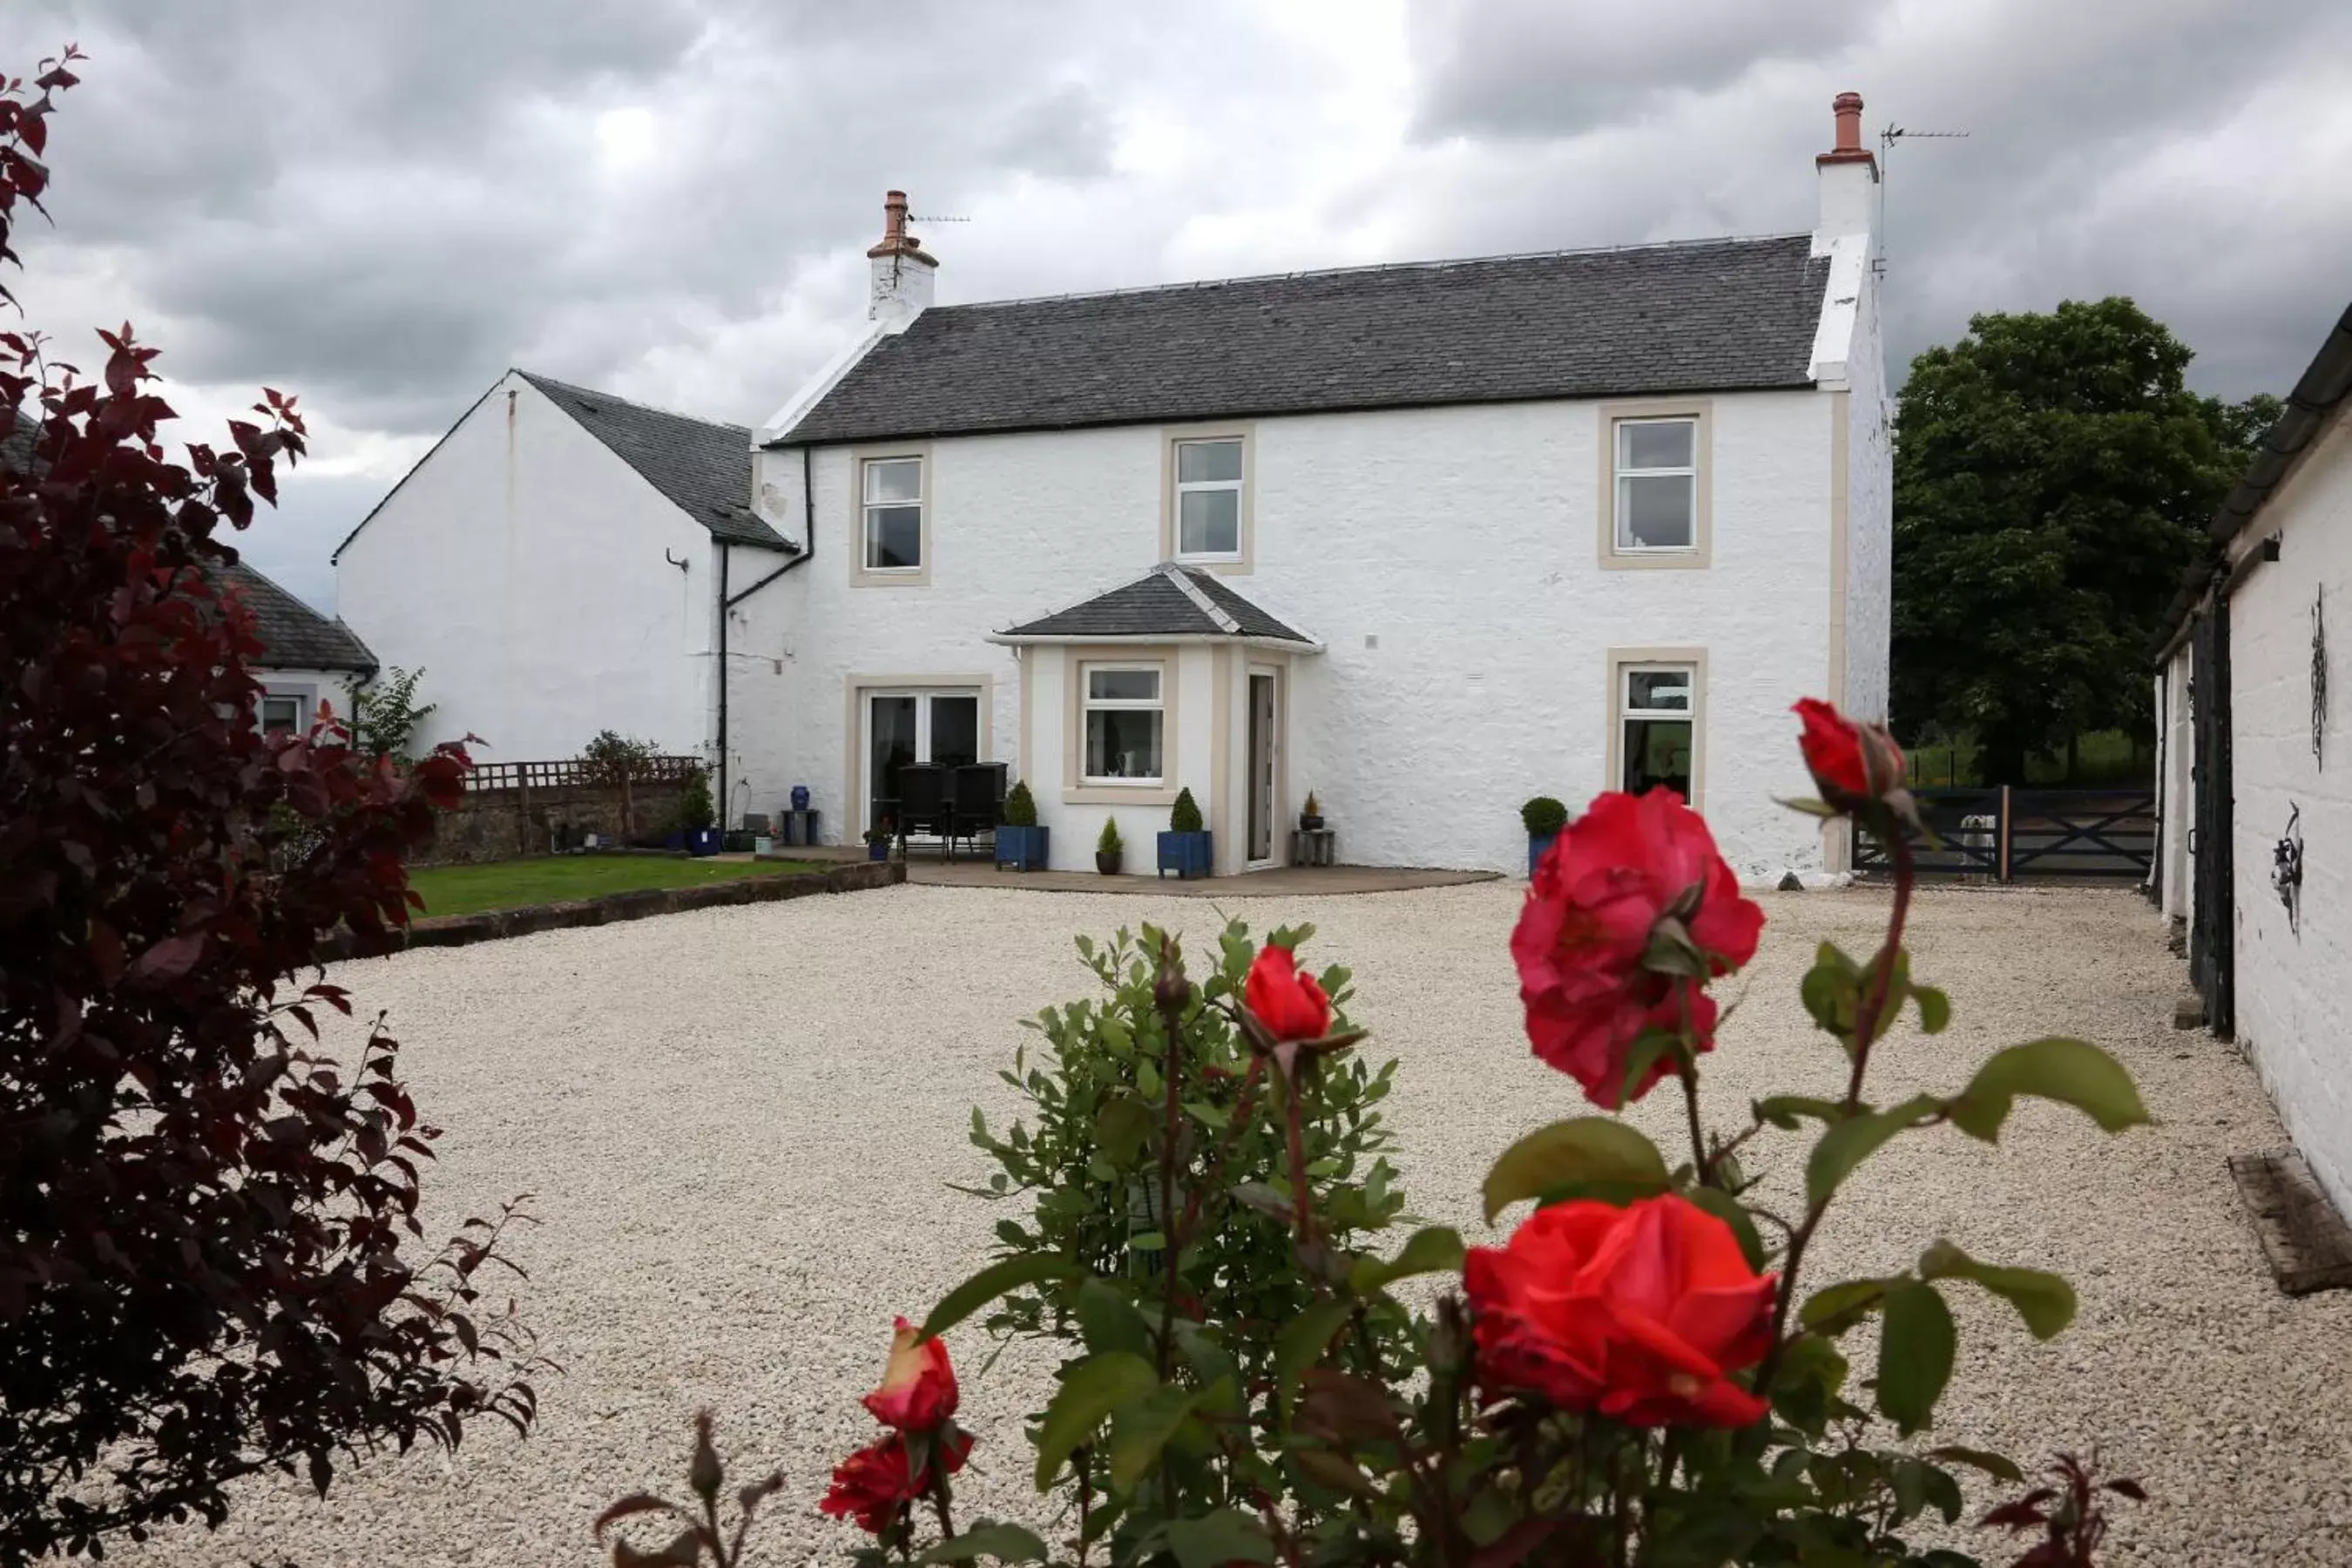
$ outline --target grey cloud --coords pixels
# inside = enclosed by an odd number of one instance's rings
[[[1049,177],[1087,179],[1108,174],[1114,130],[1109,109],[1087,86],[1067,82],[1015,108],[1007,118],[996,152],[999,159],[1010,168]]]
[[[1669,93],[1705,91],[1733,81],[1759,61],[1814,55],[1856,37],[1877,8],[1843,0],[1698,0],[1628,5],[1620,0],[1423,0],[1413,7],[1412,36],[1418,68],[1415,132],[1424,141],[1460,135],[1546,137],[1570,133],[1642,112]]]

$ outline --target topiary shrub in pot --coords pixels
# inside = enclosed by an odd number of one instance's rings
[[[1310,790],[1307,796],[1299,816],[1299,826],[1302,831],[1313,832],[1322,829],[1325,824],[1320,804],[1315,793]]]
[[[681,797],[678,820],[685,836],[685,847],[692,855],[706,856],[719,852],[724,837],[715,826],[715,810],[708,773],[698,769],[688,777]]]
[[[1034,799],[1025,781],[1014,784],[1008,792],[1001,814],[1002,821],[994,835],[995,860],[1000,870],[1008,865],[1024,871],[1046,869],[1049,858],[1049,827],[1038,825]]]
[[[1157,868],[1161,877],[1173,870],[1181,878],[1210,875],[1213,862],[1213,836],[1205,827],[1204,818],[1188,787],[1181,789],[1171,813],[1170,829],[1158,835]]]
[[[1567,824],[1569,813],[1563,803],[1552,797],[1540,795],[1526,801],[1521,809],[1523,823],[1528,837],[1528,871],[1531,879],[1542,858]]]
[[[1107,818],[1098,837],[1096,858],[1097,871],[1106,876],[1118,875],[1122,868],[1124,843],[1114,818]]]

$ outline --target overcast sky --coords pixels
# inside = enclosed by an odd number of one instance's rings
[[[257,563],[321,605],[332,603],[332,544],[508,364],[702,415],[756,426],[862,321],[865,260],[887,185],[909,190],[928,242],[942,303],[1338,265],[1810,228],[1834,91],[1862,90],[1869,130],[1968,131],[1968,139],[1899,142],[1886,163],[1890,360],[1958,334],[1971,313],[2127,292],[2196,349],[2195,384],[2233,397],[2289,386],[2352,291],[2352,5],[2331,0],[379,0],[379,4],[7,0],[7,72],[72,38],[91,57],[52,125],[50,214],[19,231],[28,321],[79,350],[91,324],[133,320],[205,437],[262,383],[296,394],[313,420],[314,456],[244,542]]]

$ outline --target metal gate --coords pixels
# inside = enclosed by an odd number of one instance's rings
[[[2192,642],[2190,699],[2194,752],[2191,773],[2193,820],[2190,843],[2194,882],[2189,930],[2189,965],[2192,984],[2204,1001],[2208,1026],[2225,1039],[2233,1034],[2233,833],[2229,615],[2228,599],[2218,592],[2196,624]]]
[[[2056,790],[2000,787],[1922,789],[1912,792],[1922,819],[1936,837],[1933,846],[1918,834],[1910,835],[1916,868],[1922,874],[1982,878],[2003,882],[2034,878],[2073,880],[2144,879],[2154,864],[2158,842],[2155,794],[2144,789]],[[1856,845],[1855,869],[1867,872],[1886,870],[1886,856],[1866,837]]]

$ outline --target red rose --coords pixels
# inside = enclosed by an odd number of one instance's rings
[[[1744,1426],[1764,1416],[1769,1402],[1729,1380],[1727,1373],[1759,1363],[1769,1348],[1776,1279],[1749,1269],[1728,1224],[1669,1193],[1620,1208],[1594,1201],[1570,1202],[1540,1209],[1517,1228],[1505,1247],[1472,1247],[1465,1261],[1465,1288],[1473,1310],[1480,1384],[1491,1392],[1533,1394],[1563,1410],[1599,1413],[1636,1426]]]
[[[1829,703],[1807,697],[1792,706],[1804,725],[1799,741],[1804,759],[1825,802],[1844,810],[1887,797],[1906,785],[1906,766],[1900,748],[1883,726],[1856,724]]]
[[[880,1387],[862,1399],[865,1405],[881,1423],[903,1432],[926,1433],[938,1429],[956,1412],[960,1391],[943,1341],[934,1338],[918,1342],[918,1331],[903,1316],[896,1319],[893,1344]]]
[[[860,1528],[878,1536],[892,1524],[901,1506],[922,1497],[930,1486],[928,1468],[921,1475],[912,1475],[906,1438],[895,1432],[852,1454],[835,1469],[830,1488],[819,1505],[820,1511],[836,1518],[854,1518]],[[970,1436],[951,1428],[941,1434],[936,1447],[950,1475],[961,1471],[973,1442]]]
[[[1634,1043],[1645,1029],[1688,1030],[1698,1050],[1711,1049],[1717,1006],[1702,989],[1705,980],[1734,971],[1753,958],[1763,921],[1761,907],[1739,894],[1736,877],[1718,853],[1703,819],[1669,789],[1653,789],[1641,796],[1606,793],[1565,829],[1538,866],[1512,941],[1531,1045],[1539,1058],[1576,1079],[1594,1103],[1615,1110],[1625,1097],[1624,1079]],[[1671,1065],[1663,1056],[1631,1092],[1638,1099]]]
[[[1245,1003],[1248,1009],[1277,1041],[1318,1040],[1330,1032],[1331,1002],[1313,976],[1297,968],[1293,951],[1269,943],[1259,952],[1245,978]]]

